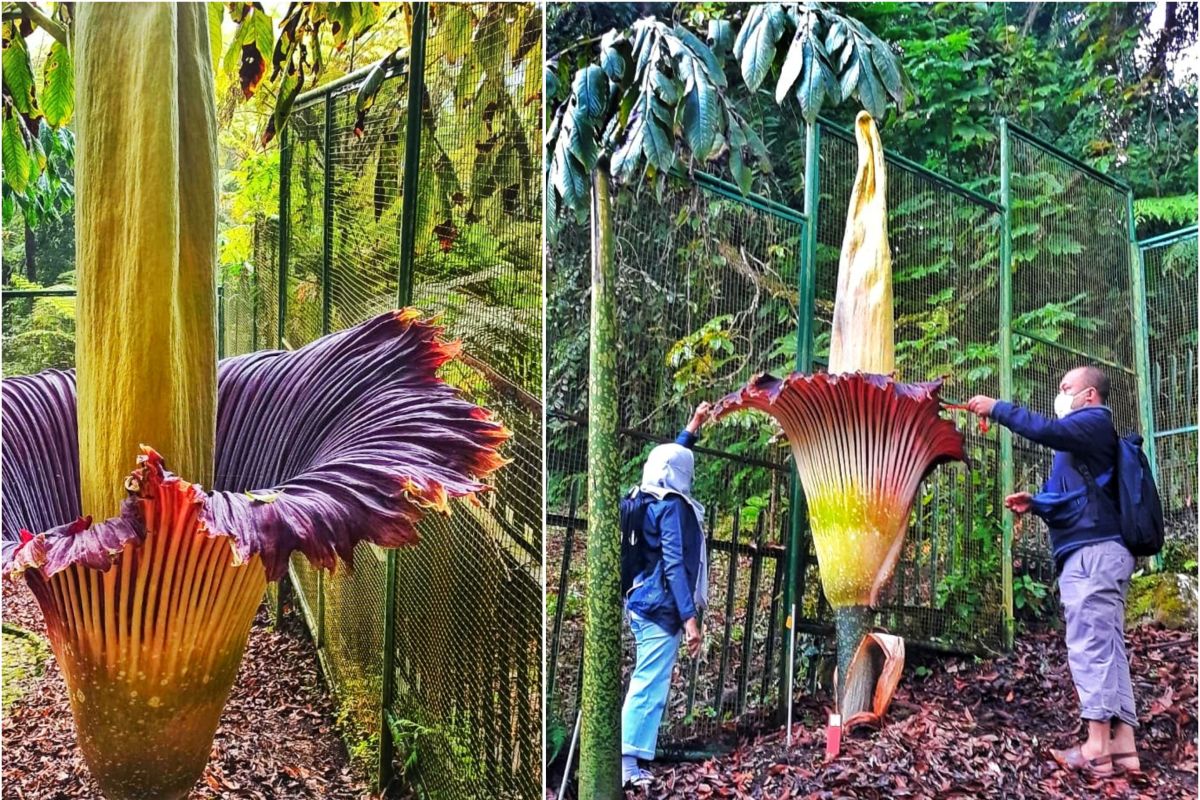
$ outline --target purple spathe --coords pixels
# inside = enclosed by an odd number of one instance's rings
[[[316,566],[333,569],[339,556],[349,563],[355,546],[363,539],[388,548],[416,542],[416,524],[427,508],[446,509],[446,498],[467,496],[486,488],[480,480],[505,461],[495,451],[509,435],[503,426],[436,376],[437,369],[457,353],[457,346],[439,339],[441,330],[407,310],[388,313],[292,352],[266,351],[225,359],[218,368],[215,492],[197,494],[210,535],[229,534],[240,561],[260,555],[270,581],[282,577],[291,554],[298,549]],[[85,510],[80,509],[74,374],[53,371],[2,381],[3,403],[3,571],[39,566],[49,575],[75,562],[103,570],[130,539],[143,537],[134,485],[120,517],[89,526],[76,522]]]

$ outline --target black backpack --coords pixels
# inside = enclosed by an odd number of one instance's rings
[[[1147,457],[1142,449],[1143,439],[1139,434],[1134,433],[1124,437],[1119,437],[1116,467],[1118,506],[1124,543],[1135,557],[1154,556],[1162,550],[1164,542],[1164,519],[1161,501]]]
[[[650,549],[646,547],[643,536],[643,526],[647,509],[657,498],[650,494],[634,490],[624,497],[619,504],[621,537],[620,562],[621,598],[627,597],[634,581],[652,561]]]
[[[1101,494],[1115,504],[1120,523],[1122,539],[1127,549],[1136,557],[1154,556],[1162,550],[1164,542],[1164,520],[1161,501],[1148,459],[1142,448],[1143,438],[1136,432],[1123,437],[1117,436],[1117,456],[1113,470],[1102,473],[1099,479],[1093,479],[1086,467],[1080,465],[1078,469],[1088,482],[1096,486],[1110,487],[1115,478],[1116,486]]]

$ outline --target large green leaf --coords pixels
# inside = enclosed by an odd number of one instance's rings
[[[24,38],[16,34],[6,44],[2,57],[3,81],[6,92],[16,110],[26,115],[35,114],[34,89],[34,79],[31,61]]]
[[[218,70],[221,64],[222,24],[223,26],[225,4],[220,2],[207,2],[209,41],[214,72]]]
[[[801,108],[803,118],[809,123],[815,122],[826,99],[828,87],[833,83],[831,74],[827,76],[827,69],[820,59],[816,48],[820,45],[811,38],[807,38],[802,44],[804,71],[803,76],[796,88],[796,96]]]
[[[673,39],[679,43],[672,47],[672,55],[679,57],[685,54],[699,61],[703,66],[709,81],[718,88],[723,88],[726,84],[723,67],[709,47],[690,31],[678,25],[673,30]]]
[[[906,101],[906,87],[895,54],[887,47],[881,43],[871,47],[872,60],[888,92],[899,106],[903,109]]]
[[[843,99],[852,96],[860,77],[862,69],[861,62],[857,49],[848,43],[843,50],[850,53],[847,63],[839,78],[840,92]]]
[[[683,129],[688,146],[698,160],[706,160],[712,151],[716,137],[720,130],[720,104],[717,89],[707,81],[703,75],[693,74],[690,89],[684,98]],[[698,72],[693,65],[693,73]]]
[[[734,52],[739,61],[744,82],[751,91],[756,91],[766,77],[776,54],[775,46],[782,34],[786,23],[786,16],[782,8],[777,4],[768,4],[763,6],[756,6],[751,10],[735,44]]]
[[[724,19],[709,19],[707,37],[709,45],[719,61],[723,61],[733,46],[733,36],[731,23]]]
[[[777,81],[775,95],[777,104],[782,104],[805,69],[805,59],[807,39],[807,31],[802,28],[798,28],[790,44]]]
[[[609,31],[603,38],[601,45],[601,67],[612,83],[620,83],[628,76],[629,65],[621,48],[629,46],[627,40],[616,31]]]
[[[652,100],[651,107],[654,113],[644,118],[645,132],[643,140],[643,151],[648,163],[654,166],[661,172],[666,172],[673,168],[675,161],[671,130],[660,119],[663,114],[663,107]]]
[[[5,181],[15,194],[23,196],[29,186],[33,167],[33,160],[27,148],[25,138],[22,132],[22,124],[16,115],[9,115],[4,119],[0,147],[3,151],[2,160]]]
[[[590,65],[580,70],[576,75],[573,86],[573,92],[577,106],[590,120],[598,120],[603,113],[608,101],[608,81],[603,69],[595,65]]]
[[[865,110],[877,119],[882,119],[886,111],[887,105],[887,98],[884,88],[872,68],[862,58],[862,67],[856,87],[858,97]]]
[[[44,67],[44,87],[41,99],[41,107],[48,123],[56,127],[67,124],[73,114],[74,98],[73,66],[70,53],[66,47],[56,40],[52,43]]]

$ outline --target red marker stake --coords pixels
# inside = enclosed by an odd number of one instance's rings
[[[828,762],[836,758],[840,752],[842,727],[841,718],[839,714],[830,714],[827,729],[827,737],[825,757],[825,761]]]

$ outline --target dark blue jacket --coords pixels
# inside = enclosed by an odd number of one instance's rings
[[[1122,541],[1120,517],[1115,498],[1114,471],[1117,457],[1118,435],[1113,422],[1111,410],[1105,407],[1091,406],[1078,409],[1062,419],[1051,419],[1004,401],[997,401],[992,412],[994,420],[1030,441],[1052,448],[1055,452],[1051,471],[1042,492],[1060,495],[1079,494],[1080,513],[1052,513],[1042,502],[1035,502],[1034,512],[1047,520],[1052,551],[1059,570],[1069,554],[1085,545],[1108,541]],[[1065,516],[1073,518],[1068,525],[1056,527],[1054,520]],[[1091,487],[1080,470],[1081,464],[1092,476]]]
[[[635,580],[627,601],[629,611],[654,622],[672,635],[678,633],[686,620],[696,616],[694,597],[700,564],[701,550],[706,544],[700,525],[692,508],[682,496],[671,494],[649,506],[646,512],[642,530],[644,545],[651,554],[651,564]],[[684,429],[676,439],[676,443],[689,448],[695,444],[697,437]]]

